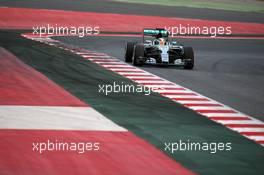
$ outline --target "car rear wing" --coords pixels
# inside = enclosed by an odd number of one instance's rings
[[[143,42],[145,41],[144,38],[144,36],[151,36],[157,38],[166,38],[164,39],[168,40],[169,32],[167,30],[163,29],[155,28],[157,29],[143,29]]]

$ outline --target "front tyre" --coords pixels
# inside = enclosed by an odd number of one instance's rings
[[[183,54],[184,58],[185,64],[184,66],[184,69],[193,69],[194,65],[194,52],[192,47],[186,47],[182,48],[184,49],[184,56]]]
[[[144,45],[142,44],[137,44],[136,46],[135,44],[134,51],[134,52],[132,60],[132,64],[136,66],[142,66],[144,62],[143,60],[144,58]]]
[[[127,42],[126,46],[125,47],[125,56],[124,56],[125,58],[125,62],[127,62],[131,63],[132,61],[133,54],[134,48],[134,44],[135,46],[136,42]]]

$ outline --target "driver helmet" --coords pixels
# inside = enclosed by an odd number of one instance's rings
[[[164,38],[159,38],[159,44],[160,46],[164,46],[166,41],[165,40]]]

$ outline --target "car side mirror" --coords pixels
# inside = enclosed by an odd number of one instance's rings
[[[146,44],[152,44],[152,41],[150,40],[146,40]]]

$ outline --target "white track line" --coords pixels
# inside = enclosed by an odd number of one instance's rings
[[[104,61],[100,60],[102,61],[94,61],[93,59],[94,62],[103,66],[106,66],[110,64],[114,65],[112,64],[119,65],[126,65],[122,63],[121,63],[116,60],[115,61],[107,62],[103,60]]]
[[[127,68],[125,64],[119,63],[112,63],[112,65],[107,64],[103,63],[103,64],[95,62],[93,62],[99,64],[99,65],[104,67],[107,68],[119,68],[126,69]]]
[[[199,99],[200,98],[204,98],[204,97],[196,95],[162,95],[164,96],[172,99],[175,98],[195,98]]]
[[[105,56],[91,55],[82,55],[82,57],[87,58],[111,58],[111,56]]]
[[[168,88],[178,88],[174,85],[166,85],[162,84],[160,85],[145,85],[146,87],[151,88],[156,90],[159,89],[160,90]]]
[[[125,77],[133,80],[140,80],[138,79],[146,80],[144,79],[153,80],[161,80],[155,77],[151,77],[137,76],[127,76]]]
[[[139,73],[133,72],[118,72],[118,74],[123,75],[142,75],[140,76],[147,75],[151,75],[151,74],[144,72],[140,73],[138,72]]]
[[[248,137],[250,139],[258,141],[264,141],[264,136],[245,136]]]
[[[138,72],[139,73],[143,71],[132,68],[128,69],[118,68],[108,68],[106,69],[111,70],[115,72],[115,71],[119,72],[117,71],[121,72],[120,71],[128,73],[128,72],[132,73],[130,72]]]
[[[256,124],[256,121],[250,120],[215,120],[215,121],[225,125],[228,124]]]
[[[241,117],[246,116],[246,117],[248,116],[237,113],[215,113],[211,112],[213,113],[201,113],[204,115],[208,117]]]
[[[189,100],[191,101],[181,100],[177,100],[178,103],[185,104],[219,104],[217,102],[213,101],[193,101]]]
[[[121,127],[114,123],[92,108],[90,107],[72,107],[50,106],[10,106],[0,105],[0,128],[3,129],[56,129],[79,130],[107,131],[127,131]]]
[[[217,106],[190,106],[192,107],[188,107],[191,109],[196,110],[225,110],[227,109],[223,106],[215,107]]]
[[[161,80],[157,81],[149,80],[135,80],[135,82],[144,84],[145,83],[155,83],[164,84],[168,84],[168,82]]]
[[[110,58],[89,58],[88,60],[96,62],[98,61],[99,63],[99,59],[101,62],[107,60],[111,61],[120,62],[116,59]]]
[[[264,132],[264,127],[262,128],[252,128],[246,127],[248,128],[232,128],[232,130],[234,130],[238,132]]]

